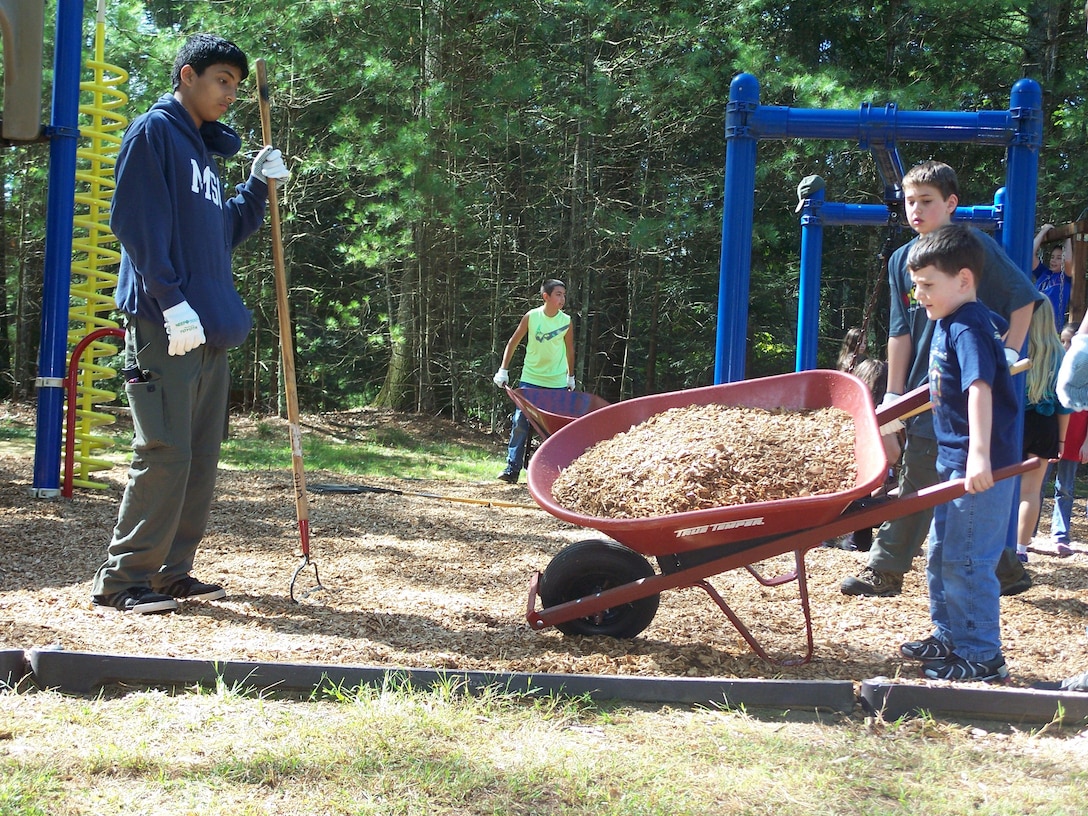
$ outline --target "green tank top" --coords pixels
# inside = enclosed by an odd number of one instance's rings
[[[566,334],[570,327],[570,318],[561,310],[553,317],[547,317],[542,306],[529,311],[528,329],[525,358],[521,379],[522,383],[551,388],[566,388],[569,372],[566,354]]]

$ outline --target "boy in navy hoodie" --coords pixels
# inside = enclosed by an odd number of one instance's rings
[[[268,179],[285,179],[289,175],[279,151],[265,145],[254,160],[248,180],[237,187],[234,198],[226,198],[214,157],[232,158],[241,148],[239,134],[217,121],[235,101],[240,83],[248,76],[248,58],[235,44],[211,34],[190,36],[178,54],[173,67],[173,94],[165,94],[126,130],[119,152],[110,224],[123,249],[114,301],[126,317],[125,386],[134,426],[133,458],[107,558],[93,578],[93,604],[136,613],[174,611],[180,600],[217,600],[226,596],[223,587],[198,581],[190,573],[209,516],[226,418],[229,387],[228,349],[243,343],[251,327],[251,316],[233,285],[231,250],[260,227],[264,216]]]

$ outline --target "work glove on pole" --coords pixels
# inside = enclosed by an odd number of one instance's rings
[[[509,374],[507,368],[500,368],[494,376],[493,381],[497,387],[501,388],[509,382]]]
[[[266,184],[270,178],[278,181],[288,179],[290,174],[283,160],[281,151],[269,145],[263,147],[254,160],[251,169],[251,175]]]
[[[172,356],[180,356],[198,347],[206,342],[206,336],[198,315],[187,302],[183,300],[178,304],[163,311],[164,323],[169,342],[168,353]]]
[[[1062,404],[1075,411],[1088,410],[1088,335],[1078,334],[1072,338],[1071,344],[1061,363],[1057,379],[1057,394]]]

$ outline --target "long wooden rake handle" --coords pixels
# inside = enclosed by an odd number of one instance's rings
[[[268,179],[267,183],[272,242],[272,248],[283,376],[285,388],[294,481],[295,506],[303,561],[291,579],[290,595],[293,602],[295,580],[301,570],[310,564],[309,513],[305,474],[303,464],[301,432],[296,384],[293,344],[293,334],[287,288],[283,246],[276,179]],[[265,59],[256,60],[256,71],[263,145],[272,145],[269,90]],[[321,589],[319,578],[315,589]]]

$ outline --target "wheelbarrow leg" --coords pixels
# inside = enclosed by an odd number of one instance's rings
[[[745,569],[763,586],[777,586],[797,580],[800,602],[805,623],[806,649],[804,656],[784,659],[776,659],[770,656],[746,625],[710,583],[705,578],[691,585],[704,590],[726,616],[755,654],[765,661],[774,665],[793,666],[807,664],[814,654],[814,640],[812,620],[807,581],[807,572],[805,562],[805,550],[795,550],[795,569],[791,572],[773,579],[765,579],[752,565],[745,565]]]

